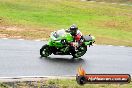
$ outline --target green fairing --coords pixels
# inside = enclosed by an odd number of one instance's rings
[[[50,46],[54,46],[58,48],[59,48],[64,46],[65,45],[61,43],[61,40],[64,39],[68,42],[72,42],[73,40],[73,38],[71,34],[66,32],[64,31],[66,30],[61,29],[63,30],[59,30],[55,32],[53,32],[51,33],[50,38],[48,42],[49,47]]]
[[[87,42],[84,43],[86,46],[90,44],[91,41]]]
[[[95,37],[93,36],[91,36],[92,40],[86,41],[83,43],[87,46],[88,45],[92,45],[90,44],[95,42]]]

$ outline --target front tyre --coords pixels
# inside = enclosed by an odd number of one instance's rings
[[[40,53],[41,57],[47,57],[52,54],[50,47],[47,45],[43,45],[41,49],[40,48]]]
[[[78,47],[77,51],[76,51],[73,53],[72,54],[73,58],[77,58],[82,56],[86,53],[87,49],[87,46],[82,46]]]

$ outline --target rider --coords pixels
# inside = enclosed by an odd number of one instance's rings
[[[80,40],[83,39],[83,35],[82,34],[78,28],[74,23],[73,26],[72,24],[68,30],[69,33],[73,36],[74,40],[73,42],[79,42],[80,44]]]
[[[72,35],[74,39],[73,42],[70,43],[71,48],[72,48],[74,51],[76,47],[77,48],[83,41],[83,36],[79,29],[78,28],[74,23],[73,25],[71,25],[69,29],[66,31],[68,32]],[[76,44],[77,44],[77,45],[76,46]]]

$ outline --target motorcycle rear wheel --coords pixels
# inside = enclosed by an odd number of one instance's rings
[[[73,58],[77,58],[82,56],[86,53],[87,49],[87,46],[81,46],[77,49],[79,50],[74,52],[76,53],[72,53]]]

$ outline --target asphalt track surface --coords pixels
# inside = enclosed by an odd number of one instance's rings
[[[77,71],[77,69],[81,64],[84,69],[85,69],[87,73],[106,73],[104,74],[110,73],[114,73],[114,74],[118,73],[118,74],[122,73],[126,74],[124,73],[132,74],[132,47],[126,47],[102,45],[96,45],[89,48],[88,49],[87,53],[84,56],[77,60],[71,60],[72,56],[68,55],[64,56],[56,55],[52,55],[48,58],[41,58],[39,54],[39,48],[47,42],[41,41],[19,40],[11,39],[0,39],[0,77],[6,77],[25,76],[65,76],[76,75]]]

